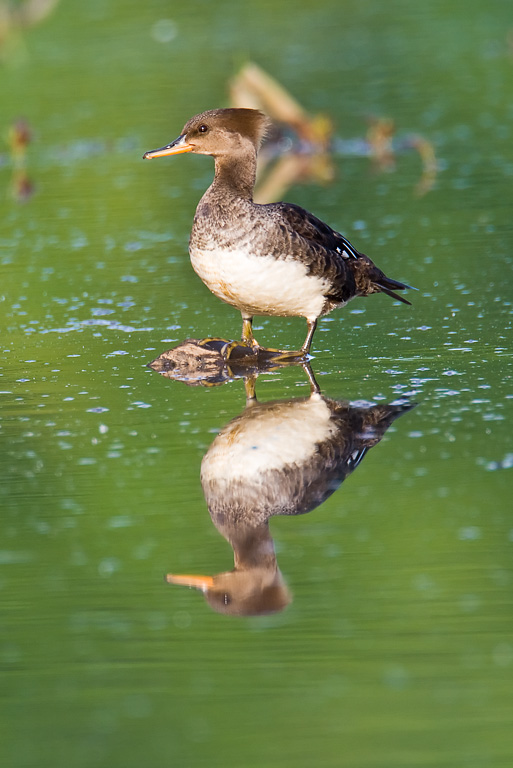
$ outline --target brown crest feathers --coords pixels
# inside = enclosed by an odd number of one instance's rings
[[[201,124],[205,124],[212,128],[220,128],[234,133],[238,133],[250,139],[258,150],[271,124],[270,119],[260,110],[245,108],[227,108],[210,110],[199,114],[189,120],[184,127],[183,132],[185,134],[198,128]]]

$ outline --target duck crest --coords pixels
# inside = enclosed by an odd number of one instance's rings
[[[230,133],[239,134],[248,138],[258,150],[271,125],[271,121],[264,113],[259,110],[244,108],[226,108],[220,109],[208,110],[190,119],[184,127],[183,132],[186,134],[200,125],[211,120],[218,121],[222,121],[222,128]]]

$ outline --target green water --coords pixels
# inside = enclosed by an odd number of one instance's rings
[[[512,345],[513,11],[508,0],[437,2],[235,2],[142,3],[92,0],[61,2],[41,24],[13,32],[1,48],[1,133],[22,116],[34,132],[25,167],[34,193],[24,202],[12,198],[13,172],[6,143],[0,151],[1,230],[0,235],[0,616],[1,764],[14,768],[181,766],[347,766],[353,768],[509,768],[513,763],[513,682]],[[195,204],[213,176],[210,159],[190,156],[143,163],[142,153],[174,139],[192,113],[227,104],[227,80],[250,58],[284,84],[311,113],[328,112],[341,139],[365,136],[368,115],[393,117],[398,135],[420,134],[433,143],[440,167],[434,188],[424,196],[414,194],[422,168],[416,152],[398,154],[393,171],[378,174],[364,156],[334,157],[338,176],[333,184],[293,186],[286,195],[341,230],[393,277],[419,287],[410,309],[381,296],[356,301],[319,323],[312,365],[322,391],[328,398],[388,402],[409,395],[419,406],[401,417],[336,493],[308,515],[270,521],[279,564],[294,599],[284,611],[269,617],[237,618],[214,613],[197,592],[164,583],[166,572],[215,574],[233,567],[232,551],[209,519],[199,480],[200,462],[217,432],[244,409],[242,381],[206,390],[167,380],[145,367],[149,361],[187,336],[238,336],[239,314],[210,295],[189,267],[187,244]],[[307,377],[296,367],[259,377],[256,393],[262,401],[308,395]],[[302,343],[305,328],[299,319],[256,319],[260,342],[290,348]]]

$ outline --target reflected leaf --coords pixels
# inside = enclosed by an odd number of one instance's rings
[[[333,129],[331,120],[325,115],[311,116],[285,88],[254,63],[247,63],[230,83],[230,97],[233,106],[260,109],[272,118],[276,127],[261,151],[259,157],[259,168],[254,200],[263,203],[279,199],[292,184],[312,181],[322,184],[332,182],[335,174],[329,151],[330,140]]]
[[[395,157],[392,145],[392,141],[395,131],[395,125],[393,120],[389,118],[369,118],[370,125],[367,132],[367,140],[371,151],[370,153],[377,169],[381,171],[388,171],[395,169]]]
[[[418,152],[422,162],[422,176],[415,188],[416,194],[423,195],[433,187],[438,169],[433,145],[423,136],[416,134],[396,136],[394,119],[387,117],[371,118],[366,136],[353,139],[342,139],[333,135],[333,123],[330,117],[324,114],[310,115],[284,87],[253,62],[248,62],[231,81],[229,86],[231,103],[234,107],[261,109],[273,119],[275,126],[260,152],[255,197],[256,202],[264,203],[280,200],[292,184],[313,182],[319,184],[329,184],[335,179],[334,155],[349,157],[364,156],[371,158],[379,172],[396,170],[396,155],[413,149]]]
[[[13,174],[11,181],[10,188],[11,197],[18,202],[25,202],[31,198],[34,193],[35,188],[32,182],[24,170],[16,170]]]
[[[23,30],[30,28],[40,23],[51,14],[60,0],[25,0],[25,2],[14,3],[0,2],[0,58],[4,61],[20,61],[27,55],[22,35]]]
[[[32,130],[29,125],[25,120],[18,120],[9,127],[7,134],[7,140],[9,148],[9,154],[12,167],[12,175],[9,187],[11,196],[15,200],[19,202],[24,202],[30,198],[34,192],[34,186],[26,170],[26,155],[27,149],[32,140]]]

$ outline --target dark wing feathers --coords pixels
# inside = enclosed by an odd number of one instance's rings
[[[409,302],[394,291],[411,287],[387,277],[366,255],[356,250],[346,238],[300,206],[282,202],[263,206],[272,214],[281,233],[281,242],[274,241],[275,252],[278,257],[282,255],[289,256],[304,263],[311,274],[327,279],[331,285],[325,294],[328,304],[345,303],[355,296],[366,296],[373,293],[382,292],[409,305]]]
[[[348,262],[358,258],[359,254],[344,237],[309,212],[296,205],[282,202],[266,206],[274,215],[284,239],[285,248],[280,248],[280,252],[291,256],[295,259],[304,263],[310,274],[326,279],[331,284],[325,295],[328,302],[345,303],[356,295],[356,284],[353,272]]]
[[[346,238],[309,212],[297,205],[282,202],[267,206],[275,210],[289,230],[312,242],[322,246],[323,248],[336,253],[345,258],[357,259],[360,255]]]

